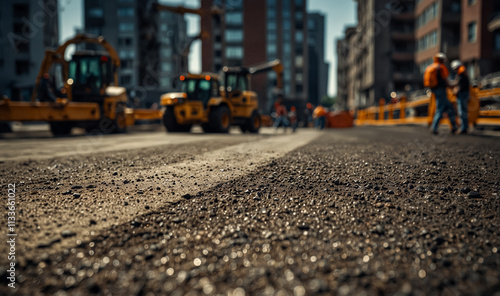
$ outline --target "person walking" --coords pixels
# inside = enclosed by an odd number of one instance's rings
[[[443,53],[437,53],[434,58],[434,63],[427,67],[424,74],[424,86],[429,87],[435,96],[436,106],[436,110],[431,127],[431,133],[437,136],[438,132],[437,129],[440,121],[445,113],[447,114],[452,126],[451,134],[453,134],[457,131],[457,127],[455,119],[455,112],[453,106],[447,97],[447,88],[451,86],[448,81],[449,72],[444,63],[446,60],[446,55]]]
[[[286,129],[289,125],[288,116],[286,106],[283,104],[281,96],[276,101],[274,107],[276,115],[276,118],[273,127],[277,130],[280,125],[284,126],[283,127],[286,132]]]
[[[470,96],[470,81],[465,68],[459,60],[454,60],[451,64],[451,68],[456,74],[456,76],[453,84],[454,88],[454,92],[457,97],[457,103],[458,115],[460,119],[461,123],[460,127],[459,134],[466,134],[468,129],[468,104]]]
[[[321,130],[325,128],[326,122],[326,117],[327,113],[325,109],[322,105],[318,105],[314,110],[313,113],[313,117],[315,120],[315,128],[317,128]]]
[[[292,132],[295,132],[297,128],[298,122],[297,114],[295,106],[292,106],[288,115],[290,122],[292,130]]]

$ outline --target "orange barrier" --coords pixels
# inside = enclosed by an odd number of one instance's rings
[[[408,102],[406,97],[401,97],[399,102],[392,104],[385,105],[385,99],[380,99],[378,107],[370,107],[363,109],[357,111],[355,125],[387,125],[410,124],[424,124],[431,125],[435,111],[435,99],[433,93],[429,96],[424,96],[420,99]],[[500,125],[500,110],[480,110],[481,99],[500,96],[500,88],[481,90],[472,87],[470,98],[468,105],[468,116],[469,124],[478,125]],[[456,106],[456,97],[449,89],[448,94],[448,99]],[[444,118],[439,124],[445,123],[450,124],[448,118]]]
[[[326,120],[327,122],[326,127],[331,128],[348,128],[353,127],[354,121],[354,117],[352,113],[351,112],[343,111],[339,111],[335,112],[329,112],[327,115]]]

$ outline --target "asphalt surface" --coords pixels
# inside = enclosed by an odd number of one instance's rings
[[[500,219],[499,215],[500,163],[500,138],[474,135],[456,136],[432,136],[421,127],[364,127],[323,131],[301,130],[294,134],[266,130],[260,135],[237,134],[223,135],[184,134],[174,135],[154,131],[102,137],[98,145],[75,153],[63,153],[53,147],[65,147],[70,151],[87,136],[52,139],[41,136],[8,137],[0,141],[1,188],[5,197],[9,183],[16,183],[16,289],[8,288],[9,244],[0,244],[0,295],[43,295],[390,295],[500,295]],[[0,235],[7,240],[7,227],[3,226]],[[19,154],[9,154],[17,145]],[[39,156],[35,149],[46,151]]]

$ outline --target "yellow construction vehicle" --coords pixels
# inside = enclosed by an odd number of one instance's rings
[[[181,92],[164,94],[161,98],[161,104],[164,108],[163,122],[168,132],[186,132],[190,130],[192,125],[200,124],[205,132],[227,133],[231,125],[238,125],[243,132],[258,133],[261,125],[261,117],[258,110],[258,101],[257,94],[250,90],[250,76],[265,71],[274,70],[277,74],[277,88],[282,89],[282,77],[283,67],[279,60],[274,61],[251,67],[224,67],[221,76],[213,73],[191,74],[180,75],[179,80],[181,84]]]
[[[53,135],[68,135],[73,127],[81,127],[89,131],[93,130],[102,133],[122,132],[137,119],[158,119],[162,117],[159,110],[148,112],[140,112],[135,113],[133,109],[126,108],[127,98],[126,89],[118,86],[118,78],[117,71],[120,65],[120,60],[115,50],[102,36],[98,37],[82,34],[78,34],[55,50],[46,50],[35,84],[30,102],[19,102],[8,99],[0,99],[0,117],[2,121],[45,121],[49,123]],[[88,43],[97,44],[104,48],[105,52],[93,51],[76,51],[70,61],[65,60],[65,52],[70,44]],[[48,80],[50,72],[52,79]]]

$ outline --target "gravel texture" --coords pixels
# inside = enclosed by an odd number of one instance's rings
[[[499,295],[500,287],[500,198],[500,144],[499,139],[473,136],[432,137],[422,129],[357,128],[348,130],[327,130],[314,141],[264,165],[253,172],[202,191],[167,201],[162,207],[148,211],[147,202],[156,188],[135,191],[116,189],[116,195],[124,199],[130,195],[129,203],[144,199],[145,212],[124,223],[116,224],[82,236],[67,229],[61,220],[60,239],[67,242],[58,253],[51,252],[51,242],[38,241],[29,249],[31,256],[20,250],[17,293],[23,295],[51,294],[59,295],[308,295]],[[58,163],[58,170],[67,170],[69,176],[64,180],[54,180],[49,160],[30,163],[5,163],[0,165],[0,173],[9,180],[10,174],[33,176],[23,189],[35,191],[45,186],[59,193],[33,216],[21,222],[22,231],[40,232],[53,207],[73,206],[78,220],[78,201],[91,193],[95,194],[104,174],[116,183],[125,180],[141,183],[134,177],[139,166],[143,174],[160,159],[167,162],[209,149],[217,149],[232,143],[201,144],[177,150],[175,157],[158,148],[129,154],[111,153]],[[0,293],[8,293],[5,269],[0,267]],[[35,192],[21,197],[39,198]]]

